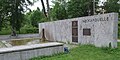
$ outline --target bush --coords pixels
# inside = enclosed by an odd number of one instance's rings
[[[3,29],[0,31],[0,35],[6,35],[11,34],[11,30],[9,29]]]
[[[19,31],[15,32],[18,34],[25,34],[34,33],[38,33],[39,29],[38,31],[38,28],[34,27],[31,25],[26,25],[20,29],[20,33]],[[0,30],[0,35],[10,35],[11,33],[11,29],[9,28],[2,28],[1,32]]]
[[[21,34],[33,33],[38,33],[38,28],[28,28],[24,29],[21,29],[21,33],[20,31]]]
[[[118,39],[120,39],[120,20],[118,23]]]
[[[20,29],[20,33],[24,34],[29,33],[38,33],[38,28],[34,27],[31,25],[26,25]]]

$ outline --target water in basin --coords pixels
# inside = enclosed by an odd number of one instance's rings
[[[22,39],[12,39],[8,41],[0,41],[0,48],[6,47],[10,47],[15,46],[25,45],[38,44],[45,43],[49,41],[44,41],[44,42],[40,40],[42,39],[38,38],[24,38]]]

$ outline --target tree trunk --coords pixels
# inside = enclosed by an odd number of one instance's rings
[[[49,0],[46,0],[47,8],[47,12],[51,11],[50,10],[49,4]]]
[[[11,31],[11,36],[17,36],[16,32],[13,26],[11,29],[12,33]]]
[[[48,15],[47,16],[49,20],[51,20],[50,15],[50,9],[49,4],[49,0],[46,0],[47,7],[47,11]]]
[[[0,14],[0,32],[2,28],[2,19]]]
[[[47,18],[45,6],[43,0],[41,0],[42,5],[44,14]]]
[[[16,3],[17,5],[16,0],[14,2],[13,9],[15,10],[12,10],[11,23],[10,21],[11,25],[11,36],[16,36],[16,20],[17,16],[16,11]]]

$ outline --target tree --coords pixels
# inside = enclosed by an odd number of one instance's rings
[[[120,8],[120,4],[116,3],[120,0],[108,0],[104,3],[102,4],[104,4],[103,8],[105,9],[107,13],[114,12],[116,12],[120,14],[120,10],[119,12]]]
[[[23,8],[27,8],[27,5],[32,5],[33,3],[31,1],[27,0],[9,0],[9,1],[11,5],[10,7],[12,8],[10,11],[11,14],[10,19],[10,24],[12,27],[11,26],[12,31],[12,35],[15,36],[16,36],[16,32],[14,31],[20,31],[21,25],[23,18],[23,13],[25,9]],[[14,4],[13,5],[13,3],[14,3]]]
[[[49,0],[46,0],[46,4],[47,4],[47,13],[49,13],[50,10],[50,7],[49,7]],[[50,15],[48,14],[48,15]]]
[[[71,18],[84,16],[93,15],[93,0],[70,0],[68,3],[68,11],[67,9],[68,13],[68,17]],[[97,3],[97,1],[95,1],[95,6]]]
[[[29,0],[0,0],[2,2],[2,5],[0,6],[0,8],[2,8],[1,11],[4,12],[2,16],[5,18],[1,20],[6,20],[7,19],[7,21],[9,21],[11,26],[12,34],[14,36],[16,35],[16,32],[15,31],[19,31],[21,26],[21,23],[22,23],[23,17],[24,16],[24,13],[26,9],[29,9],[27,8],[28,5],[32,5],[33,3],[30,1]],[[2,6],[2,7],[1,7]]]
[[[0,32],[2,28],[2,23],[1,14],[0,16]]]
[[[8,14],[8,9],[4,7],[7,7],[9,5],[5,4],[6,0],[0,0],[0,32],[1,30],[4,25],[4,24],[8,18],[7,12]]]
[[[58,20],[58,19],[62,20],[60,19],[72,18],[84,16],[93,15],[94,13],[93,12],[93,8],[95,8],[96,10],[97,6],[97,5],[99,1],[97,0],[95,0],[94,4],[93,5],[93,0],[56,0],[52,2],[56,5],[54,5],[50,14],[51,14],[53,20]],[[92,6],[95,4],[95,7]]]
[[[47,16],[50,21],[50,11],[49,0],[46,0],[47,10]]]
[[[47,7],[47,11],[48,13],[50,9],[49,4],[49,0],[46,0]]]
[[[44,2],[45,1],[41,0],[42,5],[44,14],[47,18],[46,10],[45,7]]]
[[[43,11],[39,11],[41,10],[38,8],[37,9],[29,12],[25,14],[25,20],[24,24],[26,25],[30,25],[34,27],[38,28],[38,23],[45,22],[49,20],[47,19],[46,18]]]
[[[67,9],[65,8],[67,8],[66,4],[67,4],[66,0],[56,0],[58,1],[53,1],[54,5],[55,4],[52,9],[50,13],[51,14],[51,18],[54,20],[59,20],[68,18],[67,17]]]
[[[2,9],[2,4],[1,0],[0,1],[0,32],[2,28],[2,15],[1,17]]]
[[[38,23],[43,22],[42,19],[45,18],[44,14],[38,9],[33,11],[32,10],[32,14],[31,12],[29,19],[30,17],[31,24],[32,26],[37,27],[38,27]]]

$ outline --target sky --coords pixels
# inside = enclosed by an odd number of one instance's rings
[[[36,10],[38,6],[39,7],[41,11],[42,9],[42,5],[40,0],[36,2],[36,4],[35,2],[33,6],[27,6],[32,10]],[[52,0],[49,0],[49,4],[50,6],[54,4],[51,2]],[[46,6],[46,0],[44,0],[45,8]],[[107,1],[105,0],[100,0],[103,1]],[[101,4],[101,3],[100,2],[100,4]]]

